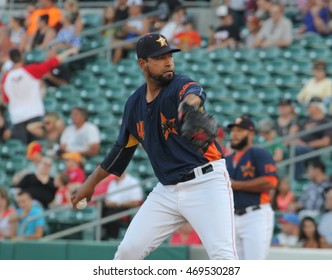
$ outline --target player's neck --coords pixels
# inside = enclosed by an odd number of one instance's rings
[[[148,84],[147,83],[146,95],[146,99],[147,103],[149,103],[153,101],[159,94],[161,89],[161,87],[155,84],[150,84],[152,83]]]

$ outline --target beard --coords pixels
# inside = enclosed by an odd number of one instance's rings
[[[249,140],[248,136],[244,137],[238,144],[235,144],[231,143],[231,148],[235,150],[241,150],[247,145]]]
[[[146,70],[149,77],[150,78],[161,86],[164,86],[168,84],[173,80],[174,76],[174,70],[172,74],[168,74],[167,76],[153,74],[149,69],[147,66]]]

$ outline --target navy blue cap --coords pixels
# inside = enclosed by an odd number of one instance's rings
[[[227,126],[230,130],[231,129],[236,126],[248,130],[253,131],[255,130],[255,126],[253,121],[248,117],[244,116],[238,118],[236,118],[235,121]]]
[[[154,33],[150,33],[145,35],[139,39],[136,45],[136,48],[137,58],[146,58],[151,57],[151,58],[159,56],[168,53],[178,52],[182,50],[180,49],[174,48],[170,47],[170,46],[166,38],[161,34]]]

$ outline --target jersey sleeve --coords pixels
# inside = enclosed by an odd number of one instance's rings
[[[130,109],[126,106],[123,120],[120,129],[118,137],[115,144],[108,154],[105,158],[100,165],[104,170],[119,177],[124,172],[133,156],[136,149],[139,143],[137,139],[131,134],[127,128],[127,124],[128,122]]]
[[[254,158],[256,163],[255,165],[257,169],[257,174],[259,177],[264,176],[270,176],[277,177],[277,169],[274,161],[271,154],[265,150],[260,148],[256,148],[254,154]]]
[[[2,77],[1,84],[2,98],[5,103],[9,103],[9,99],[7,94],[5,90],[5,86],[4,86],[6,78],[7,78],[7,74],[9,73],[7,73]]]
[[[184,82],[184,84],[181,88],[179,94],[179,99],[180,103],[188,94],[194,94],[200,97],[202,101],[201,100],[201,105],[203,105],[206,99],[206,94],[203,89],[201,85],[194,81],[190,79],[188,79],[182,80],[185,78],[181,78],[181,82]]]
[[[24,69],[31,75],[37,79],[41,79],[44,75],[60,64],[60,61],[55,57],[41,63],[37,63],[31,64],[24,66]]]

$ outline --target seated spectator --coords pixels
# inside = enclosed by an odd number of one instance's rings
[[[115,9],[112,5],[105,7],[104,11],[103,12],[103,19],[102,24],[103,26],[113,24],[115,21]],[[109,28],[107,29],[102,31],[102,35],[106,37],[111,37],[111,39],[114,37],[115,33],[115,29],[111,29]]]
[[[27,40],[27,36],[26,31],[24,25],[25,18],[24,17],[20,15],[16,15],[16,16],[11,17],[8,24],[9,30],[9,37],[11,44],[12,48],[17,48],[21,51],[24,51]]]
[[[79,153],[75,152],[67,152],[62,155],[62,159],[64,159],[66,164],[66,167],[64,171],[65,173],[69,178],[68,186],[69,190],[73,191],[79,187],[83,184],[86,178],[84,171],[81,165],[83,160],[81,155]]]
[[[299,243],[301,247],[306,248],[329,248],[329,245],[327,241],[324,237],[319,234],[316,221],[311,217],[307,217],[303,218],[300,225],[299,238]]]
[[[274,239],[273,237],[272,244],[273,246],[288,247],[296,247],[298,246],[298,242],[299,230],[300,220],[297,214],[293,213],[285,213],[282,218],[278,219],[278,221],[281,225],[281,231]]]
[[[6,107],[0,104],[0,144],[3,143],[9,139],[11,135],[11,133],[8,122],[7,121],[5,118],[4,114],[6,109]]]
[[[168,41],[168,42],[175,47],[174,39],[175,35],[183,31],[184,28],[183,23],[186,19],[185,9],[181,6],[178,6],[173,12],[171,18],[163,27],[160,31],[160,34],[164,35]]]
[[[273,120],[269,119],[261,119],[263,120],[259,121],[258,128],[259,133],[263,138],[266,143],[270,143],[271,144],[270,145],[266,147],[267,151],[272,155],[274,161],[277,162],[284,160],[283,143],[279,142],[272,144],[271,143],[277,141],[279,138],[275,129]]]
[[[182,225],[180,229],[173,233],[173,234],[170,240],[170,244],[173,245],[201,245],[202,243],[199,237],[195,231],[190,224],[191,223],[185,222],[184,225]]]
[[[117,177],[109,183],[107,190],[107,194],[108,194],[105,198],[102,216],[104,217],[141,205],[144,199],[143,195],[143,191],[138,179],[135,178],[131,175],[125,172],[119,177]],[[129,217],[105,224],[103,227],[104,231],[103,239],[118,238],[120,227],[123,220],[129,224]]]
[[[279,180],[279,182],[274,199],[275,202],[274,209],[278,211],[285,212],[289,212],[290,210],[291,205],[295,200],[294,194],[291,190],[291,188],[289,180],[287,177],[283,177],[283,178]]]
[[[227,47],[232,49],[236,48],[240,39],[240,34],[239,27],[234,23],[232,14],[230,12],[227,6],[219,6],[216,11],[216,14],[220,22],[220,26],[215,29],[211,30],[211,33],[209,37],[208,50],[212,51],[218,48],[223,48]]]
[[[174,37],[173,42],[176,48],[180,48],[182,52],[183,51],[189,51],[193,49],[201,46],[201,37],[199,33],[194,27],[194,22],[190,19],[186,19],[183,23],[183,30],[180,32],[175,34]]]
[[[49,20],[49,16],[47,14],[45,15],[41,15],[38,20],[38,28],[36,31],[31,37],[27,45],[26,51],[30,51],[36,49],[44,50],[48,47],[50,42],[56,37],[56,30],[48,25]]]
[[[74,18],[75,33],[79,35],[82,31],[84,27],[83,23],[81,19],[80,14],[79,4],[77,0],[66,0],[64,3],[64,9],[72,14]]]
[[[326,193],[325,198],[325,209],[328,211],[321,215],[320,221],[318,226],[318,230],[321,236],[322,236],[326,239],[329,244],[330,247],[332,247],[332,188],[329,188]]]
[[[159,19],[162,21],[167,21],[178,7],[182,5],[181,0],[158,0],[155,5],[155,10],[158,10],[159,12]]]
[[[315,61],[313,68],[313,78],[309,79],[300,92],[297,97],[297,100],[301,103],[305,103],[305,104],[309,103],[312,98],[317,97],[323,100],[332,98],[332,82],[327,76],[327,67],[324,61]]]
[[[298,118],[294,107],[291,99],[285,98],[281,98],[278,104],[278,108],[279,114],[276,120],[276,125],[275,123],[276,130],[278,135],[282,137],[297,133],[298,129]]]
[[[62,152],[78,152],[84,157],[89,157],[97,155],[99,153],[100,145],[100,133],[98,127],[92,123],[88,122],[88,117],[86,109],[82,107],[73,107],[71,114],[72,125],[67,126],[64,131],[61,137],[60,142],[60,147]]]
[[[128,9],[129,11],[128,1],[126,0],[119,0],[114,3],[115,7],[115,22],[126,20],[128,17]]]
[[[128,12],[128,16],[127,23],[123,26],[121,30],[117,32],[116,36],[122,38],[125,40],[132,39],[143,35],[149,32],[150,21],[147,17],[143,18],[139,17],[142,16],[143,4],[142,0],[137,0],[139,1],[134,1],[130,4],[128,3],[129,8]],[[127,51],[135,48],[135,44],[129,44],[124,47],[117,47],[114,51],[112,62],[115,64],[119,62],[122,58],[126,57]],[[114,47],[120,41],[113,41]]]
[[[263,48],[273,46],[282,47],[290,46],[293,40],[292,28],[292,24],[290,20],[284,16],[284,10],[281,4],[273,4],[270,9],[270,18],[266,20],[263,24],[254,41],[252,47],[259,47]]]
[[[15,235],[15,233],[16,229],[12,223],[10,223],[10,216],[14,214],[15,212],[14,208],[11,207],[10,203],[10,199],[8,193],[6,189],[2,187],[0,187],[0,242],[2,239],[6,239],[10,238]]]
[[[45,154],[52,157],[55,155],[60,146],[60,138],[63,131],[65,127],[64,123],[60,116],[55,112],[49,112],[44,115],[43,121],[39,122],[35,122],[27,125],[27,129],[29,132],[39,138],[46,139],[46,146],[45,144],[46,149]]]
[[[43,155],[42,150],[42,146],[39,142],[35,141],[34,141],[27,145],[26,154],[26,159],[28,160],[28,164],[27,165],[24,169],[19,171],[15,173],[12,180],[12,184],[13,186],[17,186],[24,176],[31,173],[35,173],[41,160]]]
[[[16,203],[18,207],[16,214],[12,215],[10,219],[11,222],[17,225],[16,236],[12,237],[13,240],[29,240],[38,239],[42,237],[44,233],[44,229],[46,224],[44,217],[38,218],[29,222],[26,225],[25,220],[28,218],[43,214],[43,209],[38,205],[33,203],[33,200],[29,192],[23,191],[19,191],[16,195],[15,200],[16,198]]]
[[[54,207],[66,205],[70,204],[71,199],[71,195],[68,187],[69,179],[68,175],[64,172],[59,172],[56,176],[54,180],[54,186],[55,186],[57,190],[55,194],[55,198],[54,199],[50,205],[50,207]]]
[[[307,3],[307,7],[306,12],[303,17],[303,25],[297,30],[298,34],[302,34],[306,32],[310,32],[317,33],[322,35],[326,35],[328,32],[329,10],[324,0],[312,0]]]
[[[301,155],[312,151],[316,149],[323,148],[329,146],[331,142],[332,132],[332,128],[329,128],[321,130],[303,136],[296,140],[295,151],[296,155]],[[306,131],[330,122],[329,118],[325,116],[326,109],[324,103],[322,103],[320,99],[314,98],[308,103],[307,109],[309,117],[300,127],[300,131]],[[300,179],[304,171],[304,161],[296,163],[295,173],[296,179]]]
[[[307,175],[310,181],[303,186],[303,193],[299,199],[297,206],[297,210],[309,210],[315,212],[319,214],[323,213],[325,208],[324,206],[326,190],[331,187],[331,183],[328,179],[325,172],[326,172],[324,163],[319,160],[312,160],[307,163]]]
[[[263,21],[267,20],[270,16],[270,14],[269,12],[272,5],[272,1],[270,0],[257,0],[257,9],[255,13],[254,14],[255,17],[262,21]]]
[[[78,34],[76,33],[74,24],[76,19],[74,15],[68,11],[65,11],[62,16],[61,19],[62,27],[57,34],[56,39],[56,43],[57,41],[55,48],[58,50],[63,49],[67,49],[73,47],[79,49],[81,46],[81,40]]]
[[[246,47],[252,47],[256,36],[258,33],[261,27],[261,25],[260,20],[256,17],[252,16],[248,16],[246,19],[246,27],[241,33],[241,37],[243,41],[243,45]]]
[[[49,204],[53,201],[54,197],[55,197],[56,189],[54,185],[54,179],[50,175],[52,164],[52,159],[48,157],[43,157],[38,165],[38,167],[35,173],[28,174],[22,178],[17,187],[17,189],[22,190],[29,193],[33,199],[40,203],[44,209],[47,209]]]
[[[28,19],[28,26],[27,31],[30,36],[35,33],[38,27],[38,20],[41,15],[43,15],[47,14],[49,17],[49,26],[50,26],[56,29],[54,30],[59,30],[61,16],[62,14],[61,10],[55,5],[55,1],[53,0],[39,0],[39,6],[37,9],[33,10]]]

